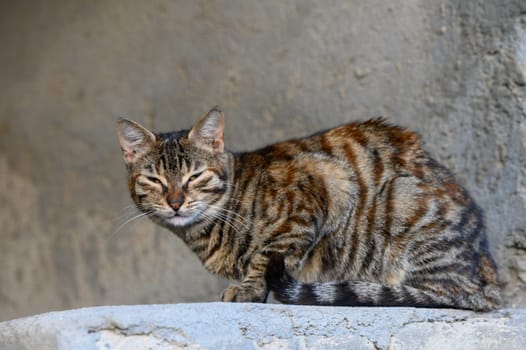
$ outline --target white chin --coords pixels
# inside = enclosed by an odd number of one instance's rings
[[[194,221],[193,218],[194,217],[185,217],[179,216],[175,216],[166,220],[168,223],[174,226],[186,226],[190,224]]]

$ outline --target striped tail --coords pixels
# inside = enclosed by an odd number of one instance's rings
[[[466,296],[450,296],[436,293],[432,291],[420,289],[405,285],[385,285],[378,283],[362,281],[325,282],[305,283],[295,280],[284,270],[281,261],[281,266],[273,264],[267,272],[267,283],[270,290],[274,292],[275,299],[284,304],[339,306],[394,306],[469,309],[479,311],[488,311],[494,309],[497,305],[478,295]]]

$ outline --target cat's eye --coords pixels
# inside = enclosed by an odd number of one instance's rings
[[[202,172],[194,174],[188,178],[188,182],[191,182],[197,179],[202,173]]]
[[[155,177],[147,177],[147,179],[151,182],[155,183],[156,184],[162,185],[162,183],[160,179]]]

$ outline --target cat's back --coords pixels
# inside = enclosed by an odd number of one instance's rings
[[[264,190],[258,192],[269,196],[273,201],[288,193],[287,198],[297,198],[298,194],[309,195],[313,193],[316,198],[330,198],[332,203],[346,206],[351,197],[357,198],[360,194],[364,199],[367,193],[372,194],[379,191],[386,182],[400,174],[412,174],[418,172],[419,163],[426,162],[426,154],[420,147],[420,142],[416,133],[388,124],[385,120],[379,118],[361,122],[353,122],[313,134],[309,136],[276,143],[252,152],[238,154],[237,168],[241,182]],[[421,171],[421,176],[427,171]],[[332,208],[337,211],[341,208]]]
[[[290,167],[291,162],[308,165],[320,160],[325,163],[329,160],[341,166],[348,165],[360,173],[367,174],[374,182],[379,183],[384,178],[395,173],[412,174],[422,178],[427,174],[426,167],[433,167],[432,161],[422,149],[420,139],[416,133],[388,123],[381,117],[363,122],[353,122],[330,129],[318,132],[309,136],[277,143],[246,154],[246,162],[253,167],[274,167],[278,164]],[[439,171],[443,168],[436,164]]]
[[[275,200],[294,199],[307,196],[314,198],[303,198],[303,203],[318,198],[325,198],[328,202],[318,202],[329,211],[337,214],[346,210],[351,202],[359,215],[365,215],[378,209],[378,202],[387,206],[393,219],[398,222],[410,223],[427,211],[431,202],[438,202],[444,209],[444,215],[459,215],[452,208],[469,205],[472,201],[468,194],[458,185],[449,171],[434,160],[422,148],[418,133],[387,123],[384,119],[378,118],[362,122],[355,122],[343,125],[305,137],[277,143],[255,151],[244,154],[240,163],[246,179],[259,179],[250,181],[255,185],[268,190],[259,191],[270,198],[269,203]]]

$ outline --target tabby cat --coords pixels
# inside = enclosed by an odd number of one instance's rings
[[[118,135],[128,173],[129,190],[138,209],[150,216],[153,221],[176,234],[191,248],[210,272],[241,282],[230,286],[222,293],[221,300],[239,302],[265,302],[270,290],[280,302],[296,304],[333,305],[447,307],[489,311],[499,306],[500,298],[496,266],[489,252],[480,210],[464,189],[457,184],[451,174],[424,151],[416,134],[378,119],[347,124],[303,138],[277,143],[252,152],[234,153],[224,149],[224,115],[216,106],[201,118],[192,129],[166,133],[154,133],[132,121],[120,119],[117,124]]]

